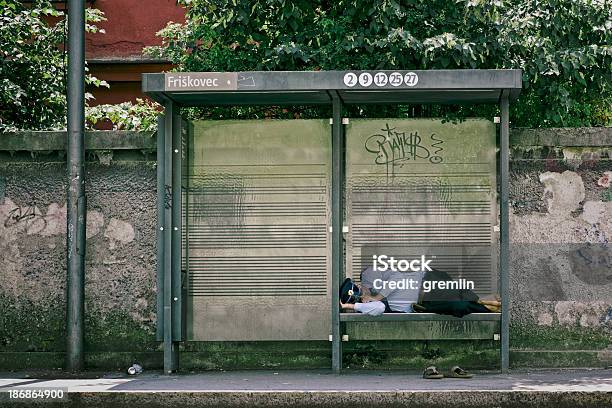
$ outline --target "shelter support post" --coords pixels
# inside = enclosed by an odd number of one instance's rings
[[[332,368],[334,373],[340,373],[342,366],[342,355],[340,325],[339,292],[340,282],[344,274],[343,263],[344,259],[343,250],[343,196],[344,166],[344,138],[342,120],[342,102],[335,91],[332,95],[333,118],[332,127],[332,226],[331,234],[332,248],[332,285],[331,289],[332,293],[332,303],[331,307],[332,313]]]
[[[156,274],[157,293],[156,312],[157,317],[156,330],[156,340],[160,342],[164,341],[164,318],[164,267],[165,263],[164,258],[164,247],[165,235],[164,230],[165,208],[165,116],[161,114],[158,118],[157,141],[157,221],[156,248],[157,255]]]
[[[501,367],[502,373],[507,373],[509,368],[509,321],[510,317],[509,290],[509,104],[508,91],[503,91],[500,102],[501,114],[500,145],[500,259],[500,284],[502,308],[501,317]]]
[[[175,105],[172,112],[172,173],[172,242],[172,259],[171,274],[172,286],[171,290],[172,320],[172,341],[177,342],[182,341],[182,275],[181,271],[182,263],[182,156],[183,152],[182,139],[182,121],[179,110]]]
[[[180,195],[180,178],[177,186],[174,182],[174,160],[173,143],[175,128],[173,124],[177,116],[177,106],[171,102],[165,104],[164,123],[164,144],[157,147],[164,149],[164,206],[163,229],[163,319],[163,338],[164,372],[170,374],[178,369],[178,345],[175,341],[173,334],[174,319],[173,304],[173,264],[176,257],[180,260],[180,240],[178,244],[179,249],[178,254],[174,252],[176,236],[176,232],[173,227],[177,226],[174,222],[174,213],[179,210],[179,225],[180,223],[180,198],[177,202],[173,201],[175,197],[174,188],[178,189]]]

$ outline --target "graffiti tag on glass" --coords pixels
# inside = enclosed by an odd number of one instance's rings
[[[381,129],[382,133],[373,134],[366,139],[364,148],[369,152],[375,155],[374,162],[379,165],[386,165],[388,176],[390,171],[393,176],[395,167],[401,167],[406,163],[410,161],[419,162],[428,162],[434,164],[441,164],[444,160],[443,156],[444,148],[442,145],[444,141],[441,137],[432,132],[428,137],[423,137],[416,131],[407,132],[390,126],[386,123],[385,128]]]

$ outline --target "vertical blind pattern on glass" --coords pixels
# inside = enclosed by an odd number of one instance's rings
[[[358,280],[361,271],[372,264],[372,256],[382,254],[402,259],[431,258],[433,267],[447,272],[454,278],[464,278],[474,280],[477,294],[489,294],[497,292],[497,261],[493,227],[496,223],[496,151],[495,126],[488,120],[469,120],[458,123],[443,123],[439,120],[421,119],[373,119],[369,120],[352,120],[347,127],[346,142],[347,181],[346,188],[348,233],[347,238],[347,273]]]

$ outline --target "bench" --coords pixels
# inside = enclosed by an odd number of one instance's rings
[[[412,321],[501,321],[501,313],[472,313],[460,318],[448,315],[443,315],[432,313],[385,313],[380,316],[373,316],[360,313],[340,313],[340,322],[386,322],[393,321],[397,322]]]
[[[340,313],[341,331],[342,341],[361,340],[500,340],[500,329],[501,313],[473,313],[460,318],[448,315],[443,315],[431,313],[388,313],[378,316],[372,316],[359,313]]]

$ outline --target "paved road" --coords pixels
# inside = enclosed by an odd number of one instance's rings
[[[10,388],[45,387],[61,387],[67,389],[69,396],[62,406],[78,407],[83,406],[139,406],[146,403],[147,407],[178,406],[290,406],[295,407],[336,406],[398,406],[433,407],[548,407],[581,407],[612,408],[612,370],[558,370],[554,371],[516,372],[509,375],[493,374],[480,374],[469,380],[460,379],[425,380],[415,373],[387,372],[355,372],[336,376],[328,371],[249,371],[219,372],[166,376],[159,373],[145,373],[135,377],[121,376],[115,373],[89,379],[41,379],[21,378],[17,375],[0,375],[0,393]]]
[[[335,375],[328,371],[245,371],[211,372],[166,376],[159,373],[146,373],[133,377],[120,375],[113,373],[90,379],[41,379],[19,378],[21,374],[0,374],[0,389],[11,387],[65,387],[71,392],[114,391],[118,392],[141,391],[323,391],[467,391],[479,390],[516,391],[601,391],[612,392],[612,369],[606,370],[588,370],[524,371],[507,375],[497,374],[478,374],[472,379],[459,379],[425,380],[415,373],[391,372],[354,372],[349,374]]]

